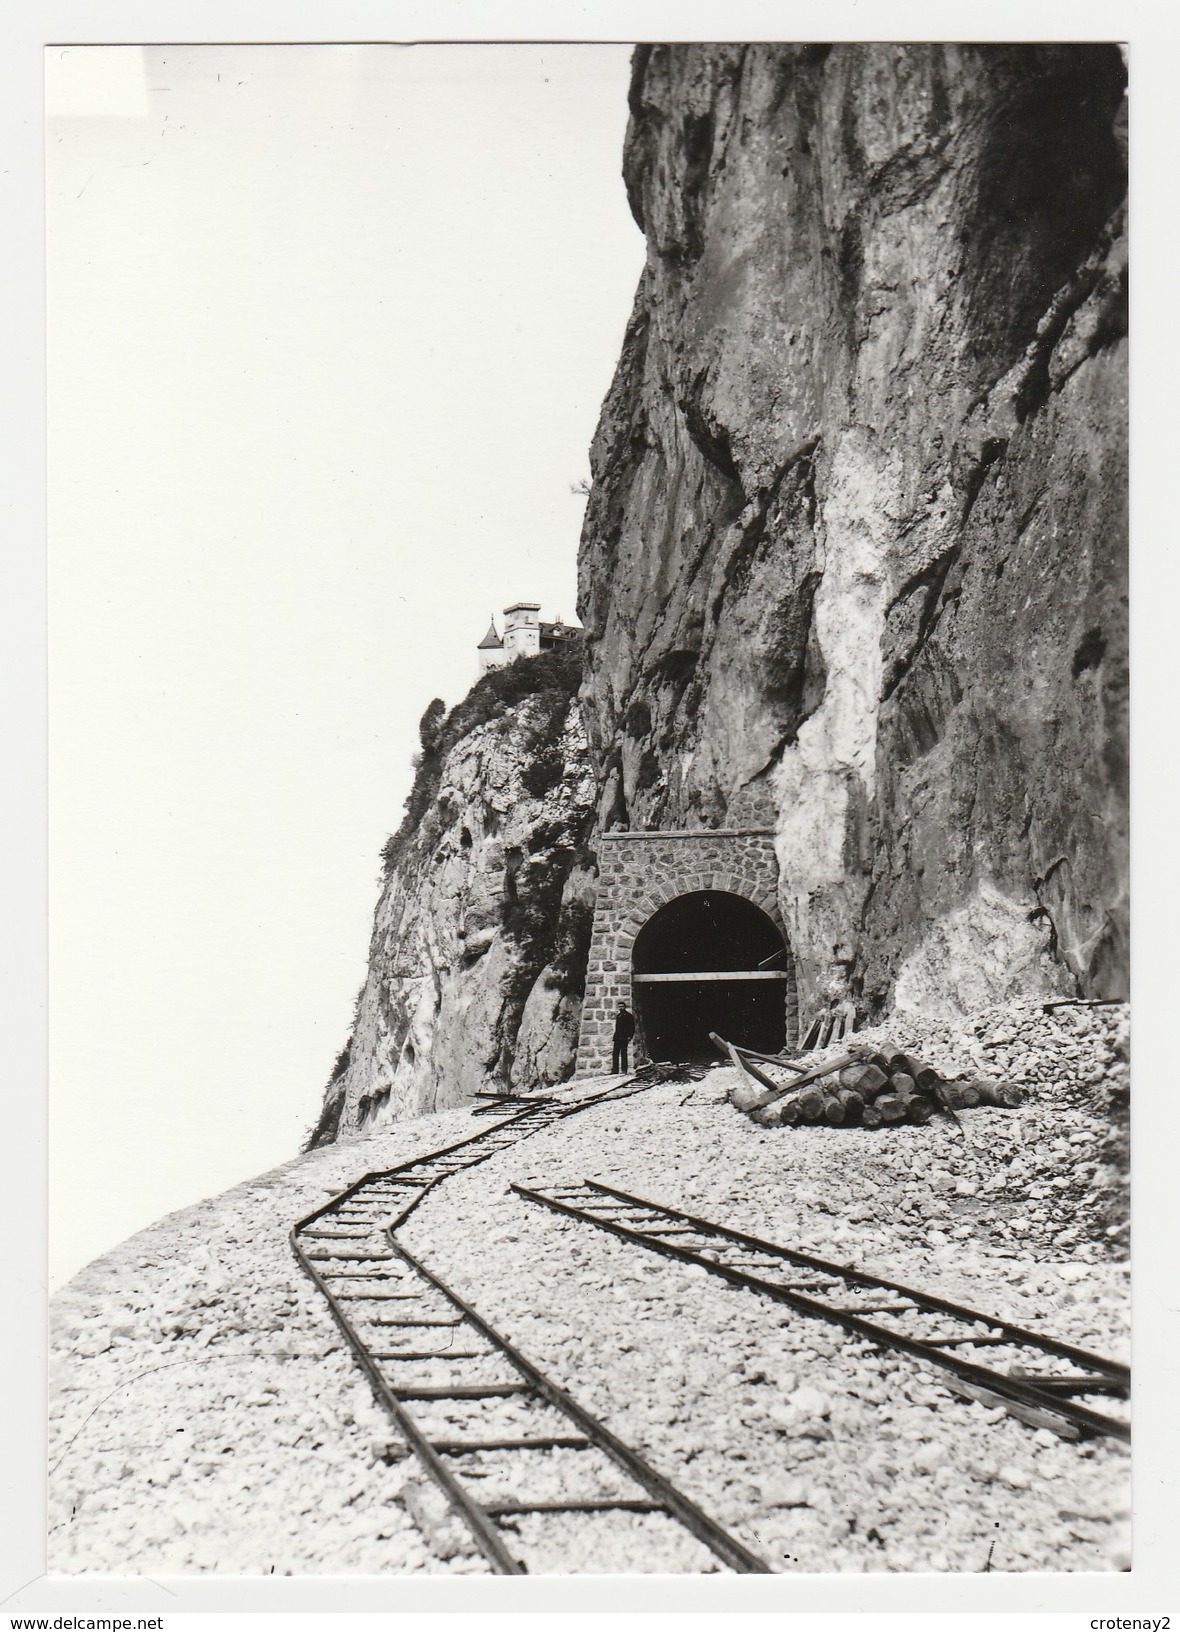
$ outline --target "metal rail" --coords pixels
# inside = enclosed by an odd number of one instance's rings
[[[514,1184],[511,1188],[526,1199],[677,1260],[699,1266],[737,1286],[762,1293],[804,1314],[837,1325],[879,1347],[895,1349],[953,1374],[967,1390],[977,1390],[1036,1426],[1049,1426],[1066,1437],[1086,1433],[1129,1441],[1130,1424],[1075,1402],[1079,1397],[1129,1394],[1130,1369],[1071,1345],[925,1292],[799,1252],[588,1180],[584,1185],[538,1190]],[[954,1352],[961,1347],[1008,1351],[1009,1363],[1030,1353],[1044,1360],[1072,1362],[1083,1371],[1063,1375],[1015,1368],[1005,1372]],[[765,1272],[800,1269],[821,1280],[767,1280]],[[953,1329],[926,1335],[913,1329],[932,1314]],[[865,1317],[869,1313],[902,1317],[909,1330],[897,1330]],[[846,1302],[867,1292],[876,1301]],[[693,1237],[692,1246],[669,1238]]]
[[[495,1346],[541,1399],[573,1422],[585,1434],[587,1443],[598,1447],[650,1494],[652,1501],[638,1505],[631,1498],[532,1504],[514,1504],[510,1511],[598,1510],[614,1506],[647,1511],[663,1511],[695,1535],[720,1560],[738,1573],[768,1573],[767,1565],[731,1535],[558,1386],[501,1335],[471,1306],[403,1246],[396,1244],[390,1231],[390,1242],[410,1266],[461,1311],[464,1320],[490,1344]],[[503,1503],[496,1510],[505,1511]]]
[[[362,1188],[383,1182],[396,1186],[412,1179],[421,1184],[420,1190],[397,1220],[400,1225],[432,1186],[450,1173],[471,1167],[555,1121],[658,1084],[649,1066],[631,1077],[595,1095],[564,1104],[552,1096],[542,1096],[522,1110],[465,1139],[390,1169],[368,1172],[321,1207],[293,1225],[291,1237],[323,1214],[338,1207]],[[482,1114],[477,1106],[472,1115]]]
[[[300,1265],[322,1293],[377,1398],[497,1574],[527,1573],[505,1534],[528,1514],[627,1512],[663,1516],[694,1535],[720,1563],[739,1573],[768,1573],[769,1567],[569,1396],[403,1245],[394,1234],[428,1192],[452,1173],[466,1170],[559,1119],[650,1085],[642,1073],[612,1088],[568,1105],[546,1100],[474,1136],[389,1170],[367,1174],[294,1225],[289,1238]],[[578,1451],[615,1465],[639,1490],[562,1493],[559,1499],[478,1498],[471,1487],[478,1477],[494,1485],[526,1475],[529,1456],[550,1451]],[[409,1409],[410,1402],[470,1410],[486,1424],[456,1437],[453,1426],[442,1436],[425,1427]],[[530,1432],[496,1425],[506,1398],[525,1408]],[[447,1365],[445,1382],[422,1366]],[[408,1344],[391,1347],[391,1334],[404,1334]]]

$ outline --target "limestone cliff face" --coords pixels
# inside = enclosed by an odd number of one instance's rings
[[[592,879],[580,849],[592,808],[594,784],[576,696],[577,658],[546,654],[486,676],[448,717],[429,709],[423,721],[423,757],[403,825],[386,848],[387,871],[375,917],[367,977],[358,1000],[354,1031],[330,1084],[312,1145],[469,1100],[476,1091],[561,1081],[573,1070],[592,903]]]
[[[635,58],[624,172],[633,210],[648,239],[647,266],[592,452],[593,483],[580,554],[580,615],[587,629],[585,704],[603,827],[776,826],[783,913],[792,935],[804,1008],[826,987],[850,987],[868,1013],[895,1002],[949,1013],[1043,987],[1121,996],[1127,977],[1124,67],[1114,46],[721,46],[640,47]]]

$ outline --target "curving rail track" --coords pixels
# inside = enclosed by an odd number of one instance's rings
[[[289,1237],[300,1264],[322,1292],[379,1401],[496,1573],[528,1573],[520,1554],[541,1525],[562,1515],[630,1514],[646,1552],[656,1559],[683,1555],[686,1530],[700,1547],[695,1568],[766,1574],[769,1567],[562,1390],[396,1239],[394,1232],[435,1186],[564,1117],[648,1086],[641,1076],[567,1105],[548,1098],[466,1140],[390,1170],[367,1174],[295,1225]]]
[[[950,1388],[1006,1409],[1034,1427],[1049,1427],[1066,1439],[1094,1435],[1129,1441],[1129,1421],[1096,1409],[1089,1401],[1125,1401],[1129,1396],[1130,1369],[1069,1344],[928,1293],[767,1241],[589,1180],[582,1184],[538,1190],[515,1184],[511,1188],[527,1200],[684,1263],[697,1265],[739,1287],[766,1295],[803,1314],[838,1326],[876,1346],[894,1349],[951,1374]]]

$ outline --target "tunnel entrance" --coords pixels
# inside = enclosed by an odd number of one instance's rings
[[[739,895],[721,891],[687,893],[664,906],[639,930],[632,952],[632,983],[636,1019],[650,1059],[717,1062],[717,1052],[708,1039],[711,1030],[740,1045],[766,1052],[779,1052],[786,1044],[785,1006],[789,955],[782,933],[761,909]]]

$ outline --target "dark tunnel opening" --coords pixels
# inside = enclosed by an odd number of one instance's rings
[[[717,1061],[717,1052],[708,1037],[711,1030],[737,1044],[766,1052],[778,1052],[786,1045],[786,1006],[789,954],[782,934],[763,910],[741,897],[725,891],[687,893],[661,908],[640,930],[633,947],[632,968],[635,1014],[646,1051],[652,1060]]]

